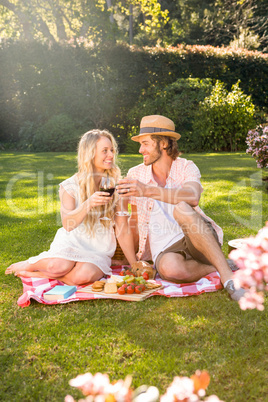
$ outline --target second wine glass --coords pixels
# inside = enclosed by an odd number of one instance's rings
[[[129,215],[128,211],[124,208],[124,198],[121,198],[119,195],[119,211],[116,212],[115,215],[120,216],[129,216]]]

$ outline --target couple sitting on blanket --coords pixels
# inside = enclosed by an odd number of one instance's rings
[[[131,139],[140,143],[139,151],[143,156],[143,163],[130,169],[126,178],[120,180],[120,171],[115,162],[117,151],[117,145],[111,133],[105,130],[92,130],[82,135],[78,149],[78,172],[60,184],[61,215],[63,227],[58,230],[49,250],[27,260],[13,264],[6,270],[6,274],[13,273],[17,276],[54,278],[73,285],[81,285],[98,280],[105,274],[111,274],[111,260],[116,248],[116,237],[130,265],[138,260],[153,260],[155,267],[161,278],[178,283],[193,282],[215,271],[219,272],[221,281],[233,300],[239,300],[244,294],[244,289],[235,289],[232,278],[232,272],[221,250],[223,235],[221,228],[211,219],[207,217],[198,205],[203,190],[199,180],[201,176],[198,168],[193,162],[179,157],[177,144],[180,134],[176,133],[173,121],[163,116],[154,115],[144,117],[141,121],[139,134]],[[109,175],[116,183],[116,191],[113,197],[106,192],[100,190],[101,177]],[[130,202],[133,211],[130,218],[126,215],[115,214],[122,202],[125,209]],[[110,220],[99,219],[105,213]],[[137,255],[134,247],[140,243]],[[111,218],[116,225],[111,225]]]

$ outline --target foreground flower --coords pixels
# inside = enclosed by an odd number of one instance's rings
[[[160,401],[163,402],[168,402],[187,401],[191,402],[198,401],[198,396],[194,394],[194,381],[187,377],[174,377],[173,381],[169,387],[168,388],[165,394],[161,397]]]
[[[80,389],[86,395],[86,399],[80,399],[79,402],[155,402],[159,401],[159,392],[157,388],[153,386],[142,386],[133,391],[130,387],[132,379],[131,376],[127,376],[125,380],[120,380],[114,383],[110,383],[108,375],[99,373],[95,374],[94,376],[90,373],[78,376],[70,381],[70,385]],[[210,402],[224,402],[214,395],[210,396],[204,400],[205,393],[210,381],[210,377],[207,371],[203,371],[197,370],[191,378],[185,377],[180,377],[176,376],[164,395],[160,397],[160,402],[199,402],[203,401]],[[68,395],[65,398],[65,402],[75,402],[72,396]]]
[[[85,373],[87,374],[79,375],[68,383],[75,388],[79,388],[86,397],[86,399],[80,401],[95,402],[130,402],[131,400],[132,391],[130,387],[132,379],[128,375],[125,380],[120,380],[111,384],[107,374],[96,373],[94,376],[90,373]],[[76,402],[69,394],[65,398],[65,402]]]
[[[169,387],[164,395],[160,398],[160,402],[180,402],[178,401],[187,402],[198,402],[202,401],[217,402],[223,402],[217,396],[213,395],[205,399],[203,399],[206,393],[206,389],[210,382],[210,377],[207,371],[203,371],[197,370],[194,375],[191,376],[191,378],[185,377],[174,377],[173,381]]]
[[[234,273],[234,283],[237,288],[242,287],[248,290],[247,291],[244,297],[240,299],[239,304],[242,310],[257,308],[259,311],[264,309],[263,305],[264,301],[263,292],[268,290],[268,222],[267,220],[265,227],[258,232],[257,236],[244,239],[241,247],[232,251],[229,255],[235,262],[240,269]]]

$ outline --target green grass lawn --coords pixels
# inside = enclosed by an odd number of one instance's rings
[[[195,297],[177,298],[153,297],[141,303],[106,300],[75,302],[64,305],[46,306],[33,301],[28,308],[17,307],[17,300],[22,293],[21,280],[11,275],[5,276],[4,272],[7,266],[48,249],[57,229],[60,225],[58,193],[58,183],[76,172],[76,155],[72,153],[60,154],[49,153],[31,154],[2,152],[0,165],[1,217],[0,227],[1,239],[1,289],[0,298],[1,308],[0,401],[63,401],[66,394],[71,394],[78,400],[81,394],[69,386],[68,381],[78,375],[87,372],[107,372],[112,380],[123,378],[128,374],[132,374],[134,387],[144,384],[156,385],[162,394],[175,375],[191,375],[198,369],[207,369],[212,377],[207,394],[215,394],[225,401],[267,401],[267,354],[268,304],[266,298],[265,311],[242,311],[237,304],[229,299],[224,290]],[[261,179],[261,173],[253,159],[243,153],[221,153],[217,154],[194,154],[182,156],[193,160],[200,168],[204,190],[201,202],[202,209],[222,227],[225,233],[223,251],[228,254],[228,240],[253,235],[263,226],[268,216],[268,194]],[[141,162],[140,155],[120,155],[120,165],[124,174],[132,166]]]

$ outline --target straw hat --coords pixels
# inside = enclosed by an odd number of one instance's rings
[[[146,116],[142,118],[140,125],[140,134],[131,138],[134,141],[139,142],[140,138],[146,135],[152,135],[152,134],[172,137],[176,139],[177,141],[181,136],[181,135],[175,132],[175,126],[173,121],[163,116],[159,115],[149,115],[151,116]]]

